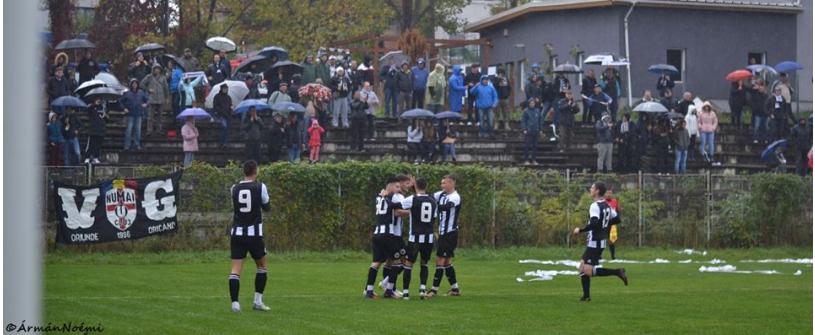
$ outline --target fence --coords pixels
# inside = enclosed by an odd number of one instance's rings
[[[463,199],[461,218],[460,245],[498,247],[522,245],[537,246],[569,246],[581,243],[583,237],[570,235],[572,228],[585,225],[591,200],[586,190],[594,180],[605,181],[619,201],[622,221],[619,230],[619,243],[625,245],[687,247],[745,247],[779,245],[810,245],[812,240],[812,179],[786,174],[767,174],[744,176],[697,174],[675,175],[636,174],[626,175],[597,175],[577,174],[570,171],[539,171],[520,169],[496,169],[476,165],[456,166],[423,165],[419,166],[390,162],[369,163],[349,162],[323,165],[274,164],[261,167],[260,178],[269,186],[273,210],[264,217],[272,249],[283,250],[363,249],[368,248],[370,231],[373,224],[373,199],[382,187],[386,176],[398,173],[410,173],[429,180],[430,191],[438,190],[440,177],[452,172],[458,179],[457,187]],[[153,250],[227,248],[225,233],[230,223],[231,202],[227,189],[242,176],[237,166],[222,168],[196,163],[182,177],[178,233],[126,243],[73,247],[82,250]],[[46,179],[79,184],[114,178],[131,178],[167,173],[178,167],[139,166],[135,167],[91,167],[67,168],[43,167]],[[57,215],[51,200],[53,191],[46,183],[43,213],[49,245],[53,246],[53,235]]]

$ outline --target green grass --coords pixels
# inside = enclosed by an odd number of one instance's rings
[[[361,295],[370,256],[361,252],[305,253],[274,253],[270,255],[270,274],[264,301],[274,309],[269,313],[251,311],[254,265],[247,265],[242,275],[241,300],[244,313],[230,313],[227,288],[228,253],[224,251],[123,254],[81,254],[64,251],[51,252],[45,261],[45,320],[56,324],[69,321],[103,325],[107,334],[245,334],[249,333],[290,334],[294,333],[337,334],[514,334],[522,333],[583,334],[590,332],[621,334],[709,333],[716,334],[812,333],[812,266],[808,264],[762,264],[737,262],[746,259],[785,258],[812,258],[812,250],[803,248],[735,250],[711,250],[707,256],[677,254],[671,249],[628,249],[622,246],[618,251],[619,259],[652,260],[657,257],[672,260],[692,259],[701,261],[719,258],[743,270],[773,269],[784,273],[779,275],[699,273],[700,264],[625,264],[631,283],[627,288],[615,277],[592,279],[592,303],[579,304],[580,286],[577,276],[556,276],[553,281],[515,282],[526,271],[540,269],[573,270],[564,266],[517,263],[519,259],[579,259],[582,248],[516,248],[500,250],[471,249],[459,251],[455,263],[463,297],[439,297],[429,301],[364,300]],[[417,270],[413,276],[412,293],[417,294],[419,276]],[[804,271],[802,276],[791,275],[798,269]],[[445,280],[441,290],[446,292],[449,287]]]

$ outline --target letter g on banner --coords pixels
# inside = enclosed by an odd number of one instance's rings
[[[145,210],[145,214],[150,220],[159,221],[169,217],[175,217],[177,209],[175,205],[175,195],[169,195],[165,196],[159,200],[156,197],[158,189],[163,189],[166,193],[171,193],[174,191],[173,186],[172,179],[168,179],[164,180],[159,180],[151,182],[144,188],[144,199],[142,202],[142,206]],[[162,210],[158,209],[161,204]]]
[[[82,191],[83,199],[81,209],[77,208],[75,199],[76,195],[76,190],[68,188],[63,188],[59,187],[57,191],[62,200],[62,209],[67,215],[64,221],[66,225],[69,229],[76,229],[80,228],[85,229],[90,228],[94,223],[95,219],[92,215],[95,208],[97,199],[100,194],[99,188],[87,189]]]

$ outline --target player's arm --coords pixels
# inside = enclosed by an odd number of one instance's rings
[[[450,196],[445,204],[438,205],[439,210],[445,211],[460,205],[461,201],[460,197],[454,193],[454,195]]]
[[[621,222],[620,219],[619,215],[616,210],[612,209],[611,212],[611,218],[609,221],[609,225],[616,225],[620,223]]]
[[[270,199],[267,188],[265,184],[261,184],[261,208],[265,211],[270,211],[271,208],[270,203]]]
[[[577,227],[573,230],[573,234],[576,234],[584,232],[595,229],[600,226],[600,217],[599,219],[600,212],[599,207],[594,202],[590,207],[590,218],[589,222],[585,227],[581,228]]]
[[[411,210],[413,201],[413,196],[404,199],[400,201],[391,202],[391,206],[394,208],[394,212],[397,216],[402,217],[408,217],[410,214],[409,208]]]

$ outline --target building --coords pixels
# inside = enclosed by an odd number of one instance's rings
[[[465,31],[478,32],[493,43],[489,52],[482,52],[488,65],[502,64],[512,72],[516,90],[520,88],[531,63],[549,63],[543,44],[550,44],[556,55],[552,63],[575,62],[582,63],[583,57],[598,53],[609,52],[630,59],[630,88],[635,102],[645,89],[654,90],[657,77],[646,70],[651,64],[666,63],[676,66],[681,71],[674,92],[688,90],[710,99],[727,99],[729,86],[724,78],[730,71],[746,67],[749,57],[770,65],[787,60],[798,60],[806,69],[797,73],[801,101],[812,102],[812,14],[810,1],[773,0],[548,0],[531,2],[468,25]],[[621,68],[624,88],[628,86],[626,68]],[[599,66],[585,65],[585,70],[592,67],[599,71]]]

